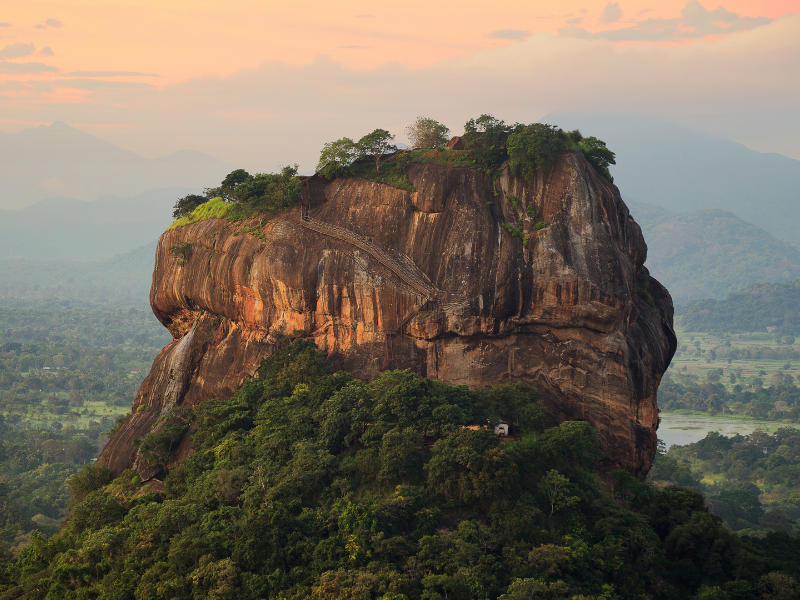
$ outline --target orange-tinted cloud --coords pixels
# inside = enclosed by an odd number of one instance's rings
[[[35,47],[33,44],[18,43],[14,43],[5,46],[4,48],[0,49],[0,60],[15,59],[30,56],[34,53]]]
[[[531,36],[531,31],[525,31],[514,29],[501,29],[489,33],[486,37],[495,39],[508,40],[521,40],[526,39]]]
[[[57,73],[61,70],[56,67],[51,65],[47,65],[39,62],[26,62],[22,63],[4,62],[0,62],[0,74],[13,75],[27,75]]]
[[[748,114],[796,114],[797,72],[794,35],[800,35],[787,13],[798,9],[796,0],[723,0],[723,9],[694,1],[609,0],[565,0],[561,3],[509,0],[487,9],[485,3],[444,0],[438,2],[407,0],[401,3],[330,2],[297,0],[291,3],[236,1],[77,0],[69,5],[53,0],[36,0],[4,8],[8,26],[2,29],[4,46],[41,48],[40,53],[10,57],[0,63],[0,109],[7,123],[66,121],[100,129],[114,124],[114,141],[151,156],[184,147],[199,148],[233,163],[272,165],[279,160],[311,165],[315,159],[303,153],[343,134],[354,138],[376,127],[396,128],[397,133],[418,114],[430,115],[457,130],[466,119],[487,110],[510,120],[531,121],[556,108],[644,111],[685,119],[701,114],[707,123],[738,123]],[[783,126],[784,135],[800,139],[800,132]],[[34,59],[48,55],[47,65]]]
[[[619,20],[622,16],[622,12],[618,1],[613,3],[609,2],[606,6],[603,12],[601,19],[604,23],[612,23]]]
[[[728,14],[736,14],[739,21],[727,24],[722,30],[763,22],[753,20],[776,18],[798,8],[796,0],[728,0],[722,9],[707,9],[691,0],[650,0],[564,0],[559,3],[525,0],[508,0],[487,10],[485,3],[444,0],[435,3],[419,0],[379,4],[348,0],[332,3],[319,0],[297,0],[287,3],[234,0],[223,4],[209,0],[179,0],[167,3],[155,0],[77,0],[69,5],[53,0],[37,0],[4,7],[10,32],[20,42],[57,50],[62,71],[133,71],[162,74],[164,84],[208,74],[224,75],[271,59],[297,65],[309,63],[316,55],[325,54],[356,69],[368,69],[392,62],[418,68],[519,40],[538,33],[554,33],[570,24],[593,36],[611,30],[628,30],[626,39],[659,39],[660,29],[683,31],[696,13],[724,20]],[[698,36],[713,33],[705,22],[690,27]],[[351,49],[369,47],[369,53],[353,53]],[[41,30],[24,23],[44,25]],[[607,38],[624,34],[606,33]]]
[[[675,18],[647,18],[619,28],[590,32],[583,28],[572,25],[559,29],[559,34],[586,39],[606,39],[614,41],[646,41],[650,42],[673,41],[729,34],[734,32],[752,29],[769,23],[772,19],[763,16],[755,17],[744,16],[720,7],[713,10],[707,10],[696,0],[689,0],[682,10],[680,16]],[[611,23],[619,20],[621,13],[618,3],[609,3],[604,14],[604,22]]]

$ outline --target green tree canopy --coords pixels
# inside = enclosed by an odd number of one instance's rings
[[[536,123],[520,127],[508,137],[508,150],[511,171],[531,181],[537,173],[543,173],[549,170],[558,153],[566,150],[567,146],[562,131],[554,126],[540,123]]]
[[[356,143],[361,156],[373,156],[375,160],[377,173],[380,173],[380,160],[383,154],[394,152],[397,150],[397,146],[391,143],[395,137],[386,130],[382,129],[376,129],[362,138]]]
[[[302,183],[297,177],[298,165],[286,166],[278,173],[260,173],[249,177],[238,185],[233,195],[239,203],[257,210],[278,210],[298,205]]]
[[[325,144],[320,154],[320,158],[315,172],[327,179],[333,179],[348,173],[350,166],[360,157],[360,151],[358,145],[351,139],[346,137]]]
[[[594,137],[582,137],[578,143],[581,150],[589,163],[593,165],[597,172],[613,183],[613,178],[610,173],[609,166],[615,164],[615,153],[610,150],[606,147],[606,143]]]
[[[483,114],[476,119],[469,119],[464,126],[465,132],[464,139],[465,145],[472,150],[478,162],[488,168],[497,168],[508,156],[506,145],[509,135],[517,126],[509,126],[502,120],[496,118],[490,114]]]
[[[371,382],[362,382],[343,372],[334,372],[310,340],[276,348],[259,370],[259,377],[245,382],[230,400],[206,402],[189,411],[194,452],[168,471],[161,494],[129,470],[104,486],[102,473],[81,474],[71,520],[48,541],[36,536],[0,567],[0,598],[336,598],[402,600],[529,598],[648,598],[665,589],[669,598],[691,598],[717,588],[737,599],[753,597],[734,593],[758,588],[769,594],[794,592],[794,574],[800,571],[800,540],[786,534],[739,538],[710,514],[701,493],[673,486],[654,487],[618,473],[614,497],[593,473],[600,443],[589,423],[569,422],[504,443],[489,428],[465,429],[509,410],[541,431],[535,411],[520,410],[526,398],[537,403],[523,388],[496,387],[487,395],[401,371],[388,371]],[[729,497],[733,510],[753,512],[752,498]],[[168,443],[152,444],[167,459]]]
[[[283,167],[279,173],[259,173],[252,175],[243,169],[238,169],[230,173],[217,188],[210,188],[205,191],[208,198],[220,197],[226,202],[239,204],[238,210],[228,215],[239,218],[245,218],[262,212],[283,210],[299,204],[302,183],[297,177],[298,165]]]
[[[235,193],[238,187],[248,181],[251,177],[249,173],[243,169],[236,169],[227,175],[223,180],[221,184],[218,188],[211,188],[206,190],[206,196],[210,198],[216,197],[220,197],[227,202],[233,202],[237,200]]]
[[[175,202],[173,214],[173,219],[178,219],[187,216],[193,212],[195,208],[208,201],[207,197],[195,194],[189,194]]]
[[[450,129],[443,124],[433,119],[421,116],[418,116],[412,124],[406,127],[405,131],[408,138],[411,143],[412,148],[435,148],[447,143],[449,140]]]

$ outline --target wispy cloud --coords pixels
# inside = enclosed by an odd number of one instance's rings
[[[500,29],[492,32],[486,35],[487,38],[509,40],[523,40],[531,36],[531,31],[525,31],[513,29]]]
[[[375,18],[375,16],[370,14],[362,14],[355,17],[360,18]]]
[[[129,71],[79,71],[68,72],[63,75],[68,76],[100,77],[127,77],[131,76],[156,77],[161,77],[157,74]]]
[[[622,14],[618,1],[613,3],[609,2],[606,6],[603,13],[601,20],[606,23],[610,23],[618,21],[621,18]]]
[[[21,63],[0,62],[0,73],[11,74],[29,74],[52,73],[57,73],[61,70],[56,67],[37,62]]]
[[[58,80],[53,83],[59,87],[87,91],[120,90],[145,89],[156,89],[151,85],[146,83],[119,81],[108,81],[97,79],[91,79],[76,78],[72,79],[64,79]]]
[[[10,27],[11,25],[10,23],[6,22],[0,22],[0,27]]]
[[[588,39],[593,36],[585,28],[572,24],[568,25],[558,29],[559,36],[564,37],[569,37],[583,39]]]
[[[42,48],[38,53],[39,55],[44,56],[54,56],[54,51],[49,46]]]
[[[45,24],[50,27],[56,28],[60,28],[65,24],[61,21],[53,18],[50,18],[46,19]]]
[[[0,84],[0,92],[18,92],[23,91],[36,94],[46,94],[52,92],[52,86],[49,82],[39,81],[22,81],[10,80]],[[15,122],[14,120],[0,119],[0,121],[9,122]]]
[[[752,29],[769,23],[774,20],[766,17],[746,17],[719,7],[713,10],[707,10],[696,0],[690,0],[681,11],[681,16],[673,19],[646,19],[628,27],[592,33],[583,28],[569,25],[558,30],[559,35],[566,37],[575,37],[583,39],[604,39],[612,41],[674,41],[684,39],[700,38],[711,35],[725,34]],[[606,11],[613,5],[608,4]]]
[[[342,45],[344,46],[339,46],[336,48],[343,49],[367,49],[371,48],[369,46],[357,45]]]
[[[0,83],[0,92],[11,91],[19,91],[28,89],[29,85],[25,82],[10,80],[12,81],[8,81]]]
[[[0,60],[4,60],[31,56],[35,50],[35,46],[32,44],[18,43],[14,43],[6,46],[0,51]]]

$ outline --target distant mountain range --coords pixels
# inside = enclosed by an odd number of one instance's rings
[[[105,197],[90,203],[66,197],[51,198],[19,210],[0,210],[0,260],[23,258],[45,260],[100,260],[154,242],[172,221],[172,212],[175,201],[189,193],[202,192],[196,188],[173,188],[148,191],[132,198]]]
[[[800,307],[800,278],[790,282],[759,283],[750,285],[746,288],[730,294],[724,299],[718,300],[705,298],[692,301],[680,307],[676,314],[680,315],[680,321],[687,331],[712,332],[718,333],[731,332],[771,332],[779,337],[800,335],[800,319],[797,312]]]
[[[67,300],[102,305],[111,305],[121,308],[135,308],[149,311],[149,295],[155,259],[156,241],[105,260],[93,261],[43,260],[18,259],[14,260],[0,260],[0,302],[16,300]]]
[[[648,246],[647,266],[653,276],[666,286],[676,303],[682,303],[694,298],[706,297],[721,298],[754,282],[777,281],[788,281],[800,276],[800,250],[730,212],[717,209],[675,213],[647,204],[626,200],[632,215],[641,227]]]
[[[209,155],[193,150],[181,150],[163,158],[148,159],[61,122],[45,125],[12,133],[0,132],[0,209],[18,209],[55,196],[65,196],[88,202],[104,196],[135,196],[149,190],[161,188],[190,188],[199,190],[218,184],[233,167]]]
[[[729,211],[743,219],[757,225],[778,238],[800,245],[800,162],[775,153],[760,153],[738,143],[685,128],[670,122],[632,116],[584,113],[555,113],[544,116],[541,120],[569,130],[579,128],[583,134],[603,139],[618,158],[611,172],[624,197],[658,206],[674,212],[716,208]]]

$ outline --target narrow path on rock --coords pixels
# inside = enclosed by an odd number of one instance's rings
[[[324,223],[308,217],[300,221],[302,226],[322,234],[345,241],[371,254],[376,260],[395,274],[404,282],[426,299],[419,305],[424,305],[425,301],[436,297],[437,290],[425,282],[415,273],[391,257],[364,237],[344,228],[334,225]]]
[[[329,224],[304,216],[300,222],[303,227],[328,236],[345,241],[367,252],[374,257],[377,261],[388,269],[423,297],[422,301],[414,306],[403,316],[398,325],[389,335],[393,335],[401,331],[404,326],[416,315],[429,300],[435,300],[438,290],[424,282],[418,274],[414,273],[406,266],[391,257],[367,239],[360,235],[345,228]]]

